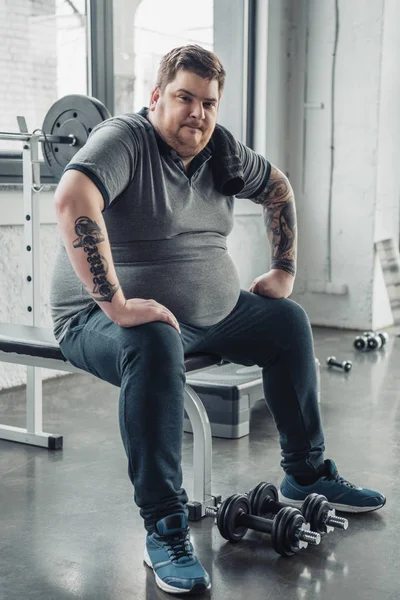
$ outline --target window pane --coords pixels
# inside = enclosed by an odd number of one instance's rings
[[[0,92],[0,131],[18,131],[16,116],[21,115],[25,117],[30,132],[42,126],[43,120],[50,106],[59,98],[68,94],[87,94],[87,81],[86,4],[85,0],[0,0],[0,69],[2,81]],[[21,143],[0,141],[0,148],[6,150],[21,148]]]
[[[158,66],[161,58],[172,48],[191,43],[196,43],[210,50],[213,50],[213,0],[203,0],[200,5],[198,0],[121,0],[114,0],[115,59],[115,100],[116,114],[140,110],[144,106],[148,106],[150,93],[154,86]]]

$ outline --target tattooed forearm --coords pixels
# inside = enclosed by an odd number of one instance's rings
[[[96,302],[111,302],[113,297],[120,287],[119,285],[114,285],[108,281],[107,276],[109,268],[107,261],[99,252],[97,244],[105,241],[105,237],[97,223],[88,217],[82,216],[75,220],[75,232],[78,236],[73,243],[73,248],[82,248],[87,255],[87,262],[91,265],[90,272],[94,275],[93,279],[94,287],[92,292],[89,291]]]
[[[266,187],[253,201],[263,206],[264,220],[268,236],[271,246],[271,268],[284,270],[294,276],[296,272],[296,258],[297,234],[296,215],[293,191],[288,180],[283,173],[274,167],[272,167],[270,177]]]

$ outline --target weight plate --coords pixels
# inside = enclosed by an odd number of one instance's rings
[[[230,541],[238,541],[242,539],[247,532],[248,528],[237,524],[237,517],[243,512],[250,515],[250,505],[246,496],[239,494],[234,494],[223,501],[220,507],[217,519],[217,524],[222,537]]]
[[[298,539],[297,535],[300,529],[306,522],[299,509],[293,508],[291,515],[286,527],[285,536],[285,541],[284,545],[285,555],[290,556],[296,553],[301,549],[308,546],[303,542]]]
[[[316,493],[312,493],[307,496],[302,504],[301,511],[305,519],[311,526],[314,531],[315,529],[315,523],[314,516],[319,509],[318,509],[321,499],[325,502],[325,497],[320,495]]]
[[[56,135],[65,136],[74,135],[76,139],[76,145],[49,143],[43,142],[43,156],[51,172],[56,179],[60,178],[66,166],[78,151],[86,142],[92,129],[110,115],[105,107],[96,99],[82,95],[68,95],[55,102],[51,107],[45,117],[42,128],[46,135]]]
[[[273,521],[271,536],[272,545],[276,552],[284,556],[291,556],[299,550],[298,541],[296,537],[296,531],[305,520],[299,509],[288,506],[286,506],[278,512]]]
[[[301,511],[306,521],[310,524],[311,530],[320,533],[328,533],[334,529],[327,526],[325,522],[329,512],[332,508],[325,496],[315,493],[313,493],[305,498]]]
[[[359,337],[357,337],[354,341],[354,347],[359,350],[363,350],[365,348],[366,344],[365,340],[363,338]]]
[[[271,510],[269,510],[268,501],[274,502],[278,502],[278,490],[272,483],[262,482],[249,492],[248,497],[251,508],[251,514],[258,516],[264,517],[267,512],[273,513],[277,512],[275,509],[276,507],[272,505]]]
[[[97,98],[91,97],[90,96],[91,101],[95,104],[99,111],[101,116],[102,116],[102,120],[105,120],[111,117],[111,115],[109,111],[105,105],[99,100]]]
[[[381,347],[382,343],[380,338],[377,336],[373,336],[375,337],[370,336],[368,339],[368,346],[369,348],[374,350]]]

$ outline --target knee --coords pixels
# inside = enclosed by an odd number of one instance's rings
[[[311,327],[309,318],[305,310],[301,305],[290,299],[282,299],[278,301],[281,303],[282,319],[292,331],[295,330],[299,332],[299,334],[303,334],[311,332]]]
[[[184,364],[184,354],[182,341],[180,335],[175,328],[165,322],[155,321],[138,326],[134,328],[135,332],[134,339],[131,338],[124,346],[124,352],[125,358],[129,363],[133,357],[138,358],[147,365],[156,364],[171,369],[174,365],[178,366]]]

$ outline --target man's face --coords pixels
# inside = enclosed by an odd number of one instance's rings
[[[215,128],[219,99],[219,88],[217,80],[207,80],[189,71],[179,70],[174,80],[168,84],[162,92],[157,86],[153,91],[151,97],[151,102],[149,110],[149,119],[160,135],[178,154],[183,160],[186,165],[207,145]]]

